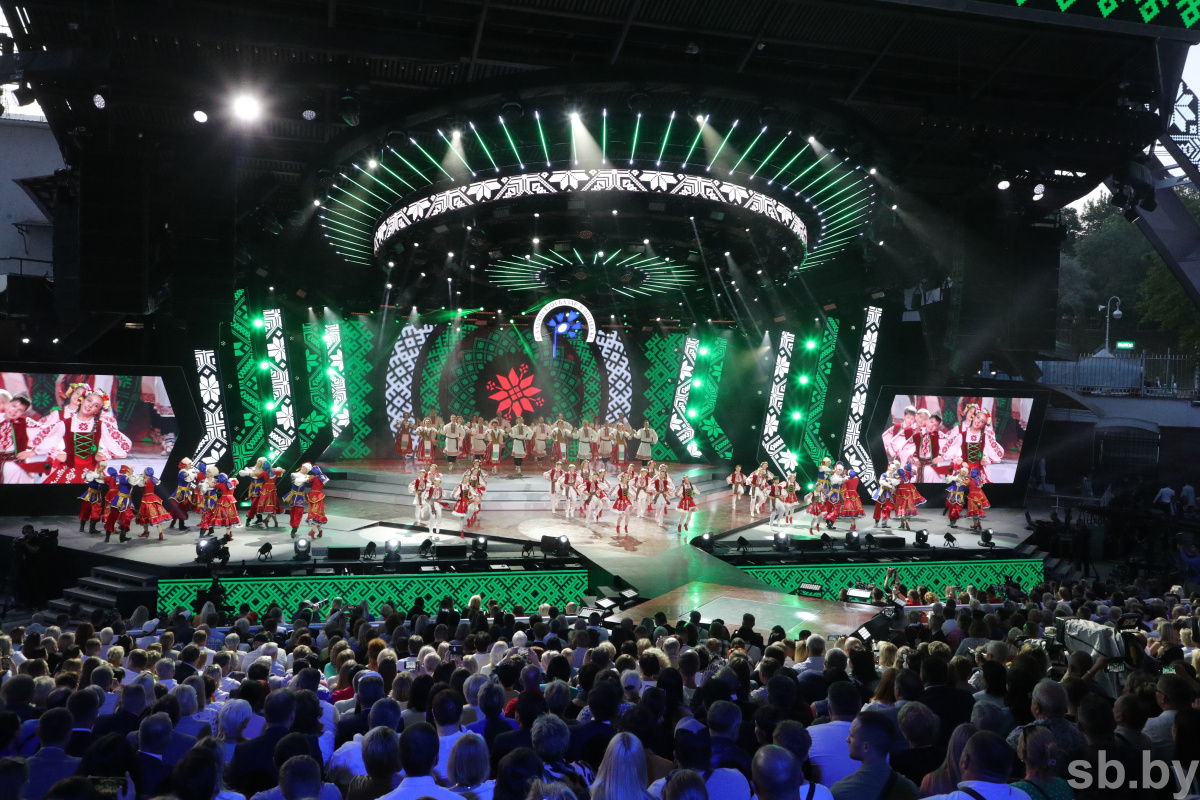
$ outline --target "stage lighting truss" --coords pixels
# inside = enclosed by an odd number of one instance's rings
[[[446,124],[392,138],[382,152],[365,153],[339,173],[319,218],[327,241],[348,263],[369,264],[389,238],[412,225],[450,212],[493,201],[564,192],[618,191],[694,197],[741,208],[790,229],[800,242],[793,255],[793,269],[824,263],[854,239],[873,213],[878,185],[870,170],[797,131],[721,122],[706,115],[696,124],[681,115],[620,114],[594,109],[572,118],[562,113],[525,113],[521,118],[469,121],[459,126],[460,136],[448,137]],[[721,138],[721,146],[712,151],[699,145],[708,132]],[[599,153],[581,152],[578,143],[583,135],[592,137]],[[368,167],[368,158],[376,158],[376,168]],[[814,226],[807,229],[801,214]]]
[[[779,424],[791,366],[795,334],[785,331],[780,334],[780,342],[776,357],[769,398],[761,436],[761,443],[770,460],[780,472],[786,474],[796,469],[798,462],[797,454],[787,447],[779,432]]]
[[[228,443],[221,387],[215,350],[195,350],[194,354],[197,372],[197,386],[204,417],[205,433],[192,458],[193,463],[206,463],[215,462],[224,457],[228,449]]]
[[[342,432],[349,424],[349,411],[347,405],[346,380],[340,326],[339,324],[326,324],[323,338],[328,353],[331,400],[330,413],[332,441],[336,441]]]
[[[878,485],[868,450],[860,438],[866,414],[866,401],[881,324],[882,308],[871,306],[866,309],[866,318],[851,398],[845,433],[843,437],[843,459],[849,468],[855,470],[862,485],[870,495]]]
[[[690,266],[661,257],[627,252],[620,248],[610,253],[599,251],[584,254],[574,247],[567,254],[553,249],[497,259],[488,265],[487,272],[492,283],[509,290],[538,290],[557,285],[563,279],[585,280],[590,277],[612,287],[612,291],[630,298],[663,294],[679,290],[695,282],[696,274]]]
[[[268,437],[269,448],[266,456],[274,464],[296,440],[296,428],[285,332],[283,327],[281,310],[271,309],[263,312],[263,320],[266,343],[266,352],[271,381],[271,391],[275,423]]]
[[[434,326],[429,324],[419,326],[409,324],[403,326],[400,333],[393,346],[385,381],[385,399],[390,428],[393,435],[398,433],[401,420],[406,412],[413,412],[412,393],[416,363]]]
[[[687,419],[688,401],[692,385],[692,378],[695,371],[699,347],[699,339],[687,336],[685,342],[679,377],[673,400],[670,422],[670,428],[680,443],[684,445],[689,455],[696,459],[702,456],[695,439],[694,429]]]

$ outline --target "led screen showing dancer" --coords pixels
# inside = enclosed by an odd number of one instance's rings
[[[147,467],[162,475],[177,434],[174,410],[161,377],[86,374],[1,372],[0,377],[0,485],[81,484],[101,465],[118,469],[127,465],[135,474],[142,474]]]
[[[988,483],[1013,483],[1034,401],[1032,397],[986,397],[896,394],[892,400],[888,425],[879,433],[889,463],[898,460],[902,466],[911,465],[916,475],[914,483],[943,483],[962,465],[979,469]]]

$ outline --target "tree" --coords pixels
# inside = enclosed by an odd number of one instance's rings
[[[1097,302],[1093,286],[1095,277],[1077,258],[1069,255],[1061,255],[1059,270],[1059,290],[1058,305],[1060,312],[1078,316],[1082,316],[1094,310]]]
[[[1145,277],[1138,289],[1137,309],[1144,320],[1159,324],[1165,330],[1175,332],[1178,336],[1179,347],[1185,351],[1200,352],[1200,311],[1184,291],[1178,280],[1154,254],[1143,259],[1149,266]]]

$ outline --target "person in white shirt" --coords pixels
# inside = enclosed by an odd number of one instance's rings
[[[420,722],[405,728],[400,737],[400,759],[405,777],[396,789],[384,795],[381,800],[418,800],[427,797],[437,800],[462,800],[462,796],[437,784],[432,772],[438,762],[439,738],[436,730],[428,723]]]
[[[368,774],[365,764],[365,735],[356,733],[353,739],[342,744],[334,753],[328,764],[328,778],[345,792],[355,776],[364,776]],[[383,698],[375,702],[371,707],[368,719],[369,726],[368,731],[383,727],[394,731],[400,726],[401,712],[400,703],[390,698]]]
[[[808,637],[806,641],[808,656],[805,660],[795,665],[796,672],[800,673],[809,670],[823,673],[825,666],[825,659],[826,641],[822,636],[814,634]]]
[[[730,768],[711,768],[711,738],[706,730],[694,719],[691,725],[685,724],[686,719],[677,724],[674,736],[675,762],[676,770],[692,770],[704,776],[709,797],[723,800],[751,800],[750,784],[740,771]],[[665,777],[652,783],[647,790],[650,795],[660,798],[667,781]]]
[[[448,779],[448,765],[452,747],[464,734],[460,724],[463,706],[463,698],[459,693],[452,690],[443,690],[431,699],[430,709],[436,725],[439,739],[438,760],[433,772],[435,778],[444,785]]]
[[[820,784],[826,787],[831,787],[840,780],[855,772],[860,767],[859,762],[851,758],[847,738],[852,723],[862,704],[857,687],[852,682],[838,682],[829,687],[828,698],[831,722],[811,726],[808,730],[813,742],[808,757],[814,765],[820,768]]]
[[[1173,515],[1175,512],[1175,500],[1176,494],[1173,488],[1169,486],[1163,486],[1156,495],[1152,502],[1157,506],[1165,506],[1164,510]]]
[[[158,660],[155,664],[155,671],[157,678],[157,682],[167,688],[168,692],[176,687],[178,683],[174,680],[175,668],[173,660],[169,657],[165,657]]]
[[[1156,688],[1156,699],[1162,711],[1160,715],[1147,721],[1142,732],[1151,742],[1154,759],[1168,761],[1175,748],[1172,732],[1177,711],[1191,706],[1195,696],[1188,679],[1180,675],[1164,675],[1159,678]]]
[[[957,790],[949,793],[932,796],[926,800],[1030,800],[1030,794],[1009,785],[1007,781],[1012,768],[1013,752],[1000,735],[987,731],[979,731],[972,735],[965,746],[960,761],[962,779]]]

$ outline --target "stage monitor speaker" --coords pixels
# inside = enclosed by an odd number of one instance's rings
[[[465,559],[468,553],[468,549],[467,545],[437,545],[435,553],[437,559]]]
[[[114,592],[116,600],[116,608],[123,619],[128,619],[139,606],[144,606],[149,609],[157,609],[158,593],[157,588],[134,588]]]
[[[357,561],[360,557],[360,547],[334,547],[332,546],[327,548],[327,557],[329,560],[344,561]]]
[[[883,641],[887,639],[892,627],[893,618],[888,614],[881,612],[873,617],[851,635],[869,645],[873,641]]]
[[[823,544],[820,538],[792,536],[792,549],[799,552],[821,552]]]
[[[884,549],[903,549],[905,546],[905,539],[899,536],[883,534],[874,534],[874,538],[875,546]]]

